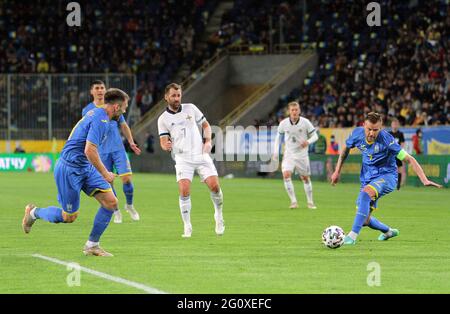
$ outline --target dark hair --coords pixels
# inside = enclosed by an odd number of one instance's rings
[[[422,133],[421,127],[420,129],[419,127],[416,131],[416,135],[419,135],[417,134]]]
[[[104,98],[105,104],[110,105],[115,104],[119,102],[122,103],[130,99],[127,93],[117,88],[111,88],[106,91]]]
[[[379,113],[373,112],[371,112],[367,114],[365,118],[365,121],[368,121],[375,124],[375,123],[382,122],[382,117]]]
[[[90,88],[91,90],[94,86],[95,85],[102,85],[106,86],[104,82],[101,80],[93,80],[95,81],[91,82]]]
[[[168,84],[165,88],[165,94],[166,94],[171,90],[169,89],[182,90],[181,85],[180,85],[176,83],[172,83]]]

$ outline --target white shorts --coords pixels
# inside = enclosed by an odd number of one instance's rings
[[[187,179],[192,182],[193,177],[196,170],[201,179],[201,182],[204,182],[207,177],[214,176],[218,176],[216,168],[209,154],[204,154],[196,158],[187,160],[182,158],[175,158],[176,162],[175,166],[176,172],[177,182],[183,179]]]
[[[309,156],[301,157],[297,157],[285,156],[283,157],[282,166],[282,170],[283,172],[288,171],[293,173],[295,169],[299,175],[302,176],[310,176],[311,174]]]

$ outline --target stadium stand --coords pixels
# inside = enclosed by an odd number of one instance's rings
[[[186,63],[194,70],[203,60],[205,51],[196,51],[196,43],[218,1],[190,0],[176,1],[145,1],[131,0],[119,2],[109,1],[78,1],[83,8],[83,28],[69,27],[60,21],[66,21],[65,3],[45,0],[30,2],[18,2],[10,1],[2,2],[0,6],[0,73],[135,73],[139,82],[138,97],[138,105],[143,113],[149,109],[153,99],[161,98],[161,91],[167,82],[174,77],[181,64]],[[45,7],[55,7],[55,10],[40,10]],[[33,107],[31,103],[23,106]]]

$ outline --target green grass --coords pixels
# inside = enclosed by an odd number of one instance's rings
[[[101,241],[103,247],[114,254],[113,258],[84,257],[81,250],[91,229],[93,218],[98,208],[96,200],[83,195],[78,220],[73,224],[52,224],[39,220],[27,236],[21,231],[21,223],[24,205],[29,202],[42,206],[57,205],[55,185],[51,174],[4,174],[0,176],[1,201],[0,206],[0,293],[143,293],[137,289],[82,273],[80,287],[70,287],[65,283],[69,272],[65,267],[32,257],[36,253],[70,262],[77,262],[82,266],[150,286],[171,293],[428,293],[450,293],[450,239],[449,190],[407,187],[380,200],[376,217],[401,231],[400,237],[384,242],[377,241],[378,232],[364,228],[355,246],[331,250],[321,245],[321,233],[328,225],[339,225],[348,233],[353,221],[359,185],[343,184],[333,187],[325,183],[313,182],[317,210],[306,209],[302,183],[297,181],[295,185],[301,208],[296,210],[288,209],[289,202],[281,180],[265,179],[234,179],[221,181],[224,197],[225,236],[215,236],[213,210],[207,189],[196,176],[192,189],[192,209],[193,236],[189,239],[181,239],[182,225],[178,205],[177,185],[173,176],[138,174],[134,175],[135,191],[135,205],[141,215],[141,222],[133,223],[124,211],[124,224],[111,224]],[[367,285],[368,265],[376,261],[381,267],[381,286],[371,287]],[[124,200],[123,193],[118,191],[122,208]]]

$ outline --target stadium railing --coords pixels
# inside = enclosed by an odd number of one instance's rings
[[[131,94],[136,90],[136,76],[133,74],[111,73],[97,74],[0,74],[0,135],[2,139],[10,140],[38,140],[65,139],[76,122],[80,119],[82,108],[92,100],[89,91],[91,82],[96,79],[103,80],[107,87],[116,87],[124,90]]]

